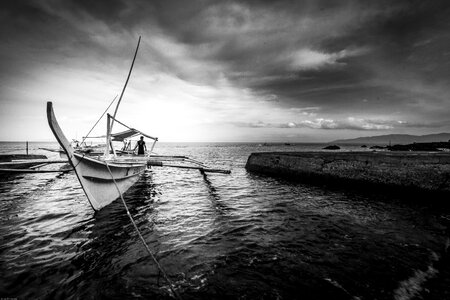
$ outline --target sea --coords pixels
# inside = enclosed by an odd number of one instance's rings
[[[145,249],[128,217],[120,198],[98,212],[92,210],[74,173],[45,173],[0,176],[0,299],[360,299],[450,299],[450,210],[437,204],[435,196],[423,196],[414,200],[384,191],[366,191],[354,188],[309,184],[246,172],[245,165],[251,152],[322,150],[322,144],[162,143],[155,147],[157,154],[190,156],[215,168],[231,169],[231,174],[209,174],[204,176],[197,170],[154,167],[146,171],[124,197],[131,214],[150,250],[173,285],[175,295],[160,269]],[[39,148],[58,148],[57,143],[29,143],[29,153],[58,158],[56,154]],[[25,153],[25,143],[1,142],[0,153]],[[342,152],[361,150],[360,145],[343,146]]]

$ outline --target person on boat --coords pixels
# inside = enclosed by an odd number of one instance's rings
[[[147,150],[145,143],[144,138],[145,137],[141,136],[139,141],[137,143],[134,149],[135,152],[136,148],[138,148],[138,155],[144,155],[146,150]]]

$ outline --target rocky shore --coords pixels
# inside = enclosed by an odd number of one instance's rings
[[[387,146],[386,148],[391,151],[450,151],[450,142],[434,142],[430,143],[415,143],[403,145],[398,144],[391,146]]]

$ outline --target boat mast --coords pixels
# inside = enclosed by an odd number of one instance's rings
[[[109,155],[109,148],[113,149],[112,144],[111,135],[116,115],[123,96],[129,80],[134,64],[140,44],[141,37],[140,35],[138,41],[131,66],[125,83],[120,96],[114,112],[113,118],[112,119],[110,124],[108,119],[107,130],[106,143],[105,156]]]

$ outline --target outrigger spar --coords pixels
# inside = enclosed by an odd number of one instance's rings
[[[202,163],[184,156],[164,156],[152,154],[156,142],[158,138],[147,135],[118,121],[116,115],[133,68],[141,39],[140,36],[129,73],[118,102],[113,116],[108,114],[107,122],[106,143],[106,148],[103,156],[90,156],[89,154],[74,150],[71,144],[65,136],[58,123],[54,112],[52,102],[47,102],[47,117],[49,125],[55,137],[67,156],[70,164],[73,168],[80,183],[93,209],[98,210],[106,206],[118,198],[124,193],[138,180],[140,175],[147,169],[147,166],[161,166],[194,169],[200,170],[200,172],[230,173],[230,170],[212,169],[207,167]],[[132,136],[137,135],[143,135],[154,140],[149,156],[140,156],[130,155],[125,151],[120,152],[123,155],[118,155],[113,147],[112,140],[118,140]],[[127,127],[129,130],[119,133],[113,134],[112,129],[115,121]],[[188,165],[182,165],[170,164],[175,161],[190,164]]]

